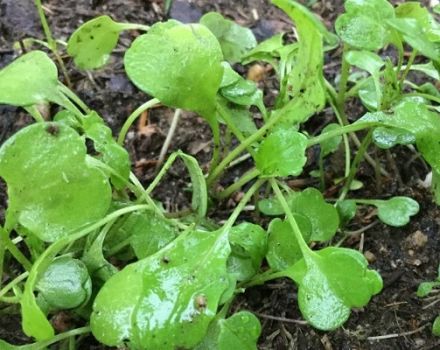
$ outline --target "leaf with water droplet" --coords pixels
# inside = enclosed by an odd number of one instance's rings
[[[211,324],[207,334],[201,343],[194,348],[194,350],[229,350],[233,349],[248,350],[257,350],[257,341],[261,332],[261,326],[257,317],[250,312],[246,311],[241,311],[234,314],[230,317],[226,319],[222,318]]]
[[[224,18],[221,14],[214,12],[209,12],[201,17],[200,23],[207,27],[217,38],[221,46],[225,60],[234,63],[239,62],[243,56],[256,46],[257,44],[255,37],[251,30],[241,26],[230,20]]]
[[[126,52],[124,60],[126,71],[130,79],[138,88],[160,100],[164,104],[168,106],[190,110],[199,113],[206,118],[212,117],[215,111],[216,96],[223,74],[221,63],[223,59],[221,48],[216,38],[205,26],[197,24],[184,25],[176,21],[155,24],[148,33],[138,37]]]
[[[357,308],[365,306],[372,296],[380,292],[383,286],[382,279],[376,271],[367,269],[368,263],[362,254],[354,250],[343,248],[330,247],[317,251],[309,251],[303,259],[285,271],[286,275],[291,278],[299,285],[298,296],[298,301],[301,312],[304,317],[312,326],[325,331],[333,330],[343,325],[350,315],[351,308]]]
[[[86,147],[82,138],[72,129],[64,124],[54,123],[40,123],[29,126],[21,130],[4,143],[0,149],[0,176],[6,181],[8,188],[9,204],[6,216],[13,222],[17,222],[39,238],[47,242],[52,242],[66,236],[87,224],[95,222],[105,215],[109,207],[111,199],[111,189],[106,176],[99,170],[88,165],[86,161]]]
[[[271,133],[264,139],[259,148],[255,157],[256,166],[263,176],[269,177],[278,176],[295,176],[300,174],[307,160],[305,153],[307,146],[307,137],[291,128],[279,128]]]
[[[95,300],[91,317],[91,328],[95,337],[104,344],[114,347],[128,341],[132,347],[142,349],[161,349],[192,348],[202,340],[210,323],[215,317],[220,298],[229,285],[226,262],[230,252],[227,232],[221,230],[212,232],[187,231],[157,253],[135,263],[128,265],[106,282],[99,292]]]
[[[374,143],[379,147],[383,149],[388,149],[398,144],[405,145],[412,144],[416,142],[415,134],[406,130],[395,128],[389,128],[379,127],[374,129],[372,136]]]

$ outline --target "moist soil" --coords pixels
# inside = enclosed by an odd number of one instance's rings
[[[440,349],[440,340],[431,334],[432,322],[440,310],[437,298],[422,300],[415,295],[419,282],[436,278],[440,247],[440,211],[432,201],[432,195],[421,185],[429,170],[415,151],[404,147],[397,147],[388,152],[370,150],[371,155],[377,159],[388,172],[390,176],[378,176],[370,165],[362,163],[357,178],[365,186],[355,193],[355,197],[382,198],[397,195],[411,196],[420,203],[421,211],[404,228],[392,228],[377,222],[372,208],[362,208],[347,229],[351,234],[343,245],[363,252],[373,266],[384,278],[384,289],[365,308],[353,310],[350,318],[340,329],[330,332],[321,332],[308,326],[302,319],[297,304],[297,290],[291,281],[282,279],[251,288],[237,298],[232,310],[251,310],[258,316],[262,325],[262,332],[259,342],[259,349]],[[195,22],[206,12],[217,11],[243,25],[251,28],[259,41],[281,31],[292,34],[291,20],[265,0],[234,1],[174,0],[168,15],[164,13],[162,1],[126,0],[81,0],[75,1],[47,0],[44,5],[54,37],[65,41],[78,26],[97,15],[108,14],[116,20],[149,24],[171,17],[184,22]],[[123,35],[118,47],[105,68],[89,73],[80,72],[74,68],[68,57],[65,59],[74,90],[92,108],[98,111],[116,133],[128,115],[149,97],[135,88],[125,77],[122,61],[123,53],[138,32],[133,31]],[[146,184],[154,177],[160,150],[169,128],[173,112],[165,108],[156,108],[129,132],[126,145],[130,153],[136,175]],[[26,37],[44,38],[32,0],[0,0],[0,68],[17,57],[12,44]],[[168,153],[178,149],[196,156],[203,168],[208,168],[211,151],[211,136],[209,128],[202,119],[190,113],[183,113]],[[189,195],[185,189],[189,180],[182,164],[176,164],[155,192],[155,197],[163,202],[169,211],[178,211],[188,207]],[[15,132],[33,121],[23,110],[7,106],[0,106],[0,144]],[[22,334],[19,317],[14,314],[16,307],[0,310],[0,338],[16,344],[20,344],[30,341]],[[330,29],[342,10],[342,0],[332,1],[307,1]],[[331,179],[341,174],[343,158],[342,154],[336,154],[327,161],[328,187],[326,194],[329,199],[336,194],[337,187],[331,185]],[[227,217],[240,197],[240,192],[226,202],[217,204],[210,216],[219,222]],[[327,54],[325,70],[329,81],[337,80],[341,52],[337,50]],[[331,109],[326,109],[304,127],[312,134],[318,133],[333,117]],[[266,101],[270,106],[278,84],[268,68],[259,83],[266,93]],[[232,169],[223,178],[222,185],[226,186],[252,166],[245,161]],[[357,102],[348,103],[347,113],[353,121],[365,112]],[[291,187],[299,189],[315,184],[311,178],[304,177],[290,182]],[[105,349],[88,336],[79,345],[79,349]],[[0,217],[3,216],[6,200],[5,185],[0,183]],[[316,166],[317,150],[311,149],[308,155],[310,171]],[[74,327],[76,322],[65,315],[59,316],[64,327]],[[264,223],[264,219],[249,211],[242,217]],[[246,74],[249,67],[236,66],[239,72]],[[47,111],[52,115],[57,109]]]

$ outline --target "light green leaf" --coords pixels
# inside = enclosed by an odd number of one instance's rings
[[[320,143],[321,149],[321,156],[324,157],[338,150],[340,144],[342,140],[342,137],[343,136],[339,135],[326,140]],[[322,131],[322,134],[340,128],[339,124],[333,123],[329,123],[331,124],[326,125]]]
[[[307,145],[307,137],[291,128],[281,128],[274,131],[265,138],[257,152],[255,159],[257,169],[260,171],[263,176],[271,177],[276,176],[295,176],[300,174],[307,160],[305,153]]]
[[[62,105],[65,98],[58,89],[58,74],[56,66],[46,53],[39,51],[32,51],[20,57],[4,68],[0,70],[0,104],[7,104],[17,106],[29,106],[50,101]]]
[[[404,145],[416,143],[416,139],[413,133],[409,132],[409,131],[396,128],[391,128],[379,127],[375,128],[372,135],[374,143],[379,147],[383,149],[388,149],[398,144]]]
[[[245,55],[242,59],[242,64],[248,64],[255,61],[262,61],[267,62],[274,66],[274,68],[278,68],[276,66],[275,60],[280,57],[277,50],[283,47],[283,39],[284,33],[278,33],[270,38],[265,40],[259,44]]]
[[[114,170],[119,175],[111,175],[111,179],[112,183],[117,189],[121,189],[125,187],[128,180],[131,167],[131,164],[128,153],[125,149],[116,142],[112,135],[111,129],[107,126],[105,124],[102,118],[95,112],[92,112],[84,118],[83,123],[84,131],[87,137],[93,141],[95,150],[99,152],[98,158],[102,158],[102,161]]]
[[[271,221],[268,230],[268,249],[266,258],[271,269],[275,271],[283,271],[297,262],[303,257],[303,255],[289,223],[278,218]],[[312,227],[310,221],[304,216],[300,214],[294,214],[294,217],[300,229],[302,236],[307,243],[310,239],[312,231]]]
[[[42,275],[38,281],[35,288],[38,293],[38,298],[43,299],[45,303],[49,306],[51,310],[60,310],[77,308],[87,303],[91,295],[92,289],[92,283],[86,267],[82,261],[68,257],[59,257],[52,262]]]
[[[440,316],[437,316],[434,321],[433,323],[432,330],[433,335],[438,336],[440,336]]]
[[[245,222],[231,228],[229,235],[229,242],[231,246],[231,254],[228,259],[228,272],[234,276],[239,281],[246,281],[253,277],[258,271],[260,269],[261,263],[267,251],[267,236],[265,231],[260,226]]]
[[[241,311],[234,314],[230,317],[226,319],[220,319],[211,325],[205,338],[194,350],[229,350],[233,349],[248,350],[257,350],[257,341],[261,332],[261,326],[257,317],[248,311]]]
[[[241,26],[230,20],[224,18],[221,14],[214,12],[210,12],[201,17],[200,23],[207,27],[216,37],[220,43],[225,60],[234,63],[239,62],[244,55],[254,48],[257,44],[255,37],[251,30]]]
[[[418,287],[417,293],[416,293],[418,297],[424,297],[428,296],[433,289],[433,288],[438,287],[440,286],[440,281],[435,281],[433,282],[422,282]]]
[[[138,37],[126,52],[124,60],[126,71],[129,77],[138,88],[160,100],[164,105],[194,111],[209,119],[214,115],[217,89],[219,88],[223,73],[221,63],[223,59],[220,45],[215,37],[205,26],[196,24],[184,25],[175,21],[155,24],[148,33]]]
[[[419,211],[419,204],[414,200],[408,197],[394,197],[388,200],[371,200],[367,202],[369,202],[377,207],[378,211],[378,216],[381,221],[391,226],[398,227],[406,225],[410,221],[410,217],[417,214]]]
[[[192,348],[202,340],[210,323],[215,316],[220,298],[229,285],[226,264],[230,251],[227,234],[221,230],[213,232],[186,232],[154,255],[129,265],[106,282],[99,292],[95,300],[91,317],[91,326],[93,334],[101,343],[110,346],[120,345],[124,342],[129,342],[131,347],[139,349],[161,349]]]
[[[264,214],[270,216],[274,216],[283,215],[284,211],[281,205],[276,197],[271,197],[260,200],[258,203],[258,209]],[[291,204],[297,194],[297,193],[292,191],[288,193],[285,197],[286,201],[290,204]]]
[[[372,111],[376,111],[379,109],[377,89],[375,82],[373,78],[374,77],[370,77],[366,79],[365,84],[364,82],[359,90],[358,95],[361,100],[362,104],[369,110]]]
[[[86,148],[83,139],[70,127],[57,123],[39,123],[24,128],[4,143],[0,149],[0,175],[6,182],[8,186],[9,207],[6,216],[13,222],[17,221],[34,235],[47,242],[53,242],[63,237],[85,225],[97,221],[105,215],[109,207],[111,198],[111,190],[106,176],[99,170],[90,166],[86,162]]]
[[[94,69],[99,68],[107,62],[109,55],[116,46],[118,41],[120,32],[125,29],[120,24],[112,20],[109,16],[104,15],[95,18],[81,25],[70,37],[67,44],[67,52],[74,60],[76,66],[82,69]]]
[[[312,234],[310,240],[315,241],[326,241],[332,238],[336,232],[339,226],[339,216],[336,208],[332,205],[327,203],[320,191],[314,188],[307,188],[296,196],[294,198],[291,205],[293,212],[301,214],[308,218],[310,220],[312,227]]]
[[[349,317],[351,308],[358,308],[367,304],[372,296],[380,292],[383,285],[380,275],[375,271],[367,269],[367,262],[363,255],[357,251],[344,248],[329,247],[315,252],[310,251],[305,258],[287,270],[286,275],[291,278],[299,285],[298,296],[298,302],[302,315],[312,326],[325,331],[333,330],[341,326]]]

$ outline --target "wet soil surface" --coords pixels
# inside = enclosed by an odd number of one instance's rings
[[[406,147],[396,147],[389,153],[377,152],[377,156],[391,175],[378,181],[372,168],[367,164],[362,164],[357,179],[364,183],[364,188],[357,192],[356,197],[385,198],[394,195],[408,195],[420,202],[421,210],[408,225],[399,229],[391,228],[379,223],[372,225],[376,220],[371,209],[363,208],[347,229],[353,233],[344,245],[364,252],[373,267],[380,272],[384,280],[384,290],[363,309],[354,310],[349,320],[342,328],[332,332],[320,332],[303,323],[297,304],[296,287],[288,280],[278,280],[248,290],[236,300],[233,310],[247,309],[255,312],[261,321],[263,328],[259,343],[259,349],[440,349],[440,340],[432,336],[430,329],[433,320],[440,310],[434,300],[420,300],[415,294],[418,283],[436,278],[440,247],[440,210],[433,204],[430,192],[419,185],[429,171],[417,155]],[[105,118],[114,131],[118,131],[126,117],[138,106],[149,98],[135,88],[125,77],[122,62],[123,52],[138,33],[134,31],[123,35],[118,48],[105,68],[89,74],[76,70],[66,56],[66,61],[74,89],[83,100]],[[82,0],[74,1],[48,0],[43,3],[55,38],[65,40],[83,22],[101,14],[108,14],[116,20],[149,24],[166,18],[161,1],[127,0]],[[234,1],[174,0],[168,16],[184,22],[195,22],[204,12],[217,11],[252,29],[260,41],[280,31],[292,33],[291,21],[265,0]],[[136,125],[129,134],[126,146],[130,152],[135,173],[146,184],[153,178],[158,156],[174,113],[166,108],[158,108],[151,111],[141,125]],[[29,36],[43,38],[37,14],[31,0],[0,0],[0,68],[17,57],[12,47],[14,42]],[[208,166],[211,149],[211,134],[205,121],[190,113],[183,113],[169,151],[180,149],[197,157],[203,168]],[[189,181],[182,165],[177,164],[155,192],[155,197],[165,203],[169,210],[175,211],[188,207],[189,195],[183,190]],[[0,143],[32,121],[23,110],[0,105]],[[17,308],[13,307],[0,313],[0,338],[15,343],[23,343],[28,339],[21,333],[19,317],[13,315]],[[329,28],[342,10],[342,0],[332,1],[308,1]],[[326,74],[331,81],[338,75],[340,51],[329,53],[326,65]],[[332,118],[332,110],[325,110],[305,127],[314,133]],[[218,220],[226,218],[236,202],[231,200],[218,206],[212,217]],[[326,165],[330,175],[341,173],[341,155],[335,154]],[[267,102],[271,101],[271,93],[276,87],[276,82],[269,73],[261,82],[261,87],[268,93]],[[224,179],[225,185],[247,170],[251,164],[244,162],[232,170]],[[355,119],[364,112],[357,103],[350,103],[347,108],[350,118]],[[89,337],[80,345],[81,349],[103,349]],[[6,204],[5,186],[0,183],[0,218]],[[301,187],[307,181],[297,181],[294,185]],[[314,156],[312,150],[309,163],[313,164]],[[241,72],[246,73],[246,67],[237,67]],[[333,194],[331,188],[327,193],[330,198]]]

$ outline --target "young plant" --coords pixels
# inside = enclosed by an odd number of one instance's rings
[[[249,287],[285,276],[297,284],[299,310],[311,326],[327,331],[342,326],[354,308],[364,307],[382,288],[382,280],[359,251],[332,245],[333,239],[356,214],[357,205],[374,205],[380,220],[391,226],[404,226],[419,210],[419,204],[408,197],[377,198],[349,198],[358,168],[364,158],[374,166],[378,174],[388,172],[366,153],[373,142],[381,149],[413,144],[433,170],[435,196],[439,199],[440,155],[438,112],[439,97],[433,91],[409,81],[407,72],[416,69],[437,77],[440,55],[438,23],[428,11],[416,3],[405,3],[395,8],[384,0],[345,1],[346,11],[336,22],[336,37],[307,8],[291,0],[272,0],[295,22],[297,41],[285,44],[281,33],[257,45],[251,32],[215,13],[205,15],[199,23],[185,24],[172,20],[147,26],[114,22],[109,16],[101,16],[82,25],[70,38],[66,49],[80,69],[95,69],[105,64],[123,29],[139,29],[146,32],[135,39],[124,55],[125,69],[130,80],[152,98],[133,111],[121,129],[117,142],[99,114],[89,109],[71,90],[57,81],[57,68],[44,51],[31,51],[0,71],[0,103],[24,107],[37,122],[19,131],[0,147],[0,176],[7,182],[9,199],[4,226],[0,228],[0,275],[9,268],[4,255],[11,255],[22,265],[23,271],[0,290],[0,302],[19,303],[24,333],[38,342],[20,347],[0,341],[4,349],[42,349],[60,340],[75,344],[75,336],[90,332],[101,344],[139,349],[213,348],[244,347],[254,350],[261,330],[258,319],[248,311],[229,314],[235,295]],[[130,170],[129,153],[122,147],[129,127],[143,111],[157,105],[199,113],[211,127],[214,147],[209,171],[204,174],[196,159],[179,151],[172,154],[146,189]],[[316,187],[295,191],[285,181],[302,174],[308,162],[307,150],[319,144],[320,156],[315,165],[320,171],[321,190],[326,190],[325,158],[338,150],[342,140],[345,154],[345,170],[338,198],[331,203]],[[190,175],[192,187],[191,210],[171,216],[150,195],[177,158],[182,160]],[[263,93],[256,84],[241,77],[230,65],[239,62],[246,64],[262,60],[272,65],[279,81],[279,93],[273,106],[263,104]],[[243,197],[222,226],[207,219],[217,203],[249,183]],[[338,88],[324,78],[324,52],[338,47],[341,38],[343,47],[342,65]],[[88,326],[56,335],[48,317],[61,310],[70,310]],[[243,155],[254,163],[242,177],[221,192],[216,191],[221,175]],[[257,222],[234,223],[253,196],[262,215],[275,216],[266,230]],[[336,121],[323,127],[321,133],[311,137],[303,124],[328,105],[333,109]],[[347,99],[357,96],[369,111],[351,124],[345,110]],[[48,122],[39,113],[38,104],[56,103],[61,110]],[[396,67],[382,50],[388,44],[396,46],[399,55]],[[230,150],[230,142],[221,139],[221,128],[238,140],[238,145]],[[403,45],[415,48],[405,66]],[[413,64],[418,53],[426,57],[427,65]],[[354,132],[369,130],[361,141]],[[85,142],[91,142],[96,153],[89,153]],[[252,113],[261,115],[258,129]],[[266,196],[259,190],[266,184]],[[111,263],[117,258],[118,268]],[[226,155],[221,159],[221,147]]]

